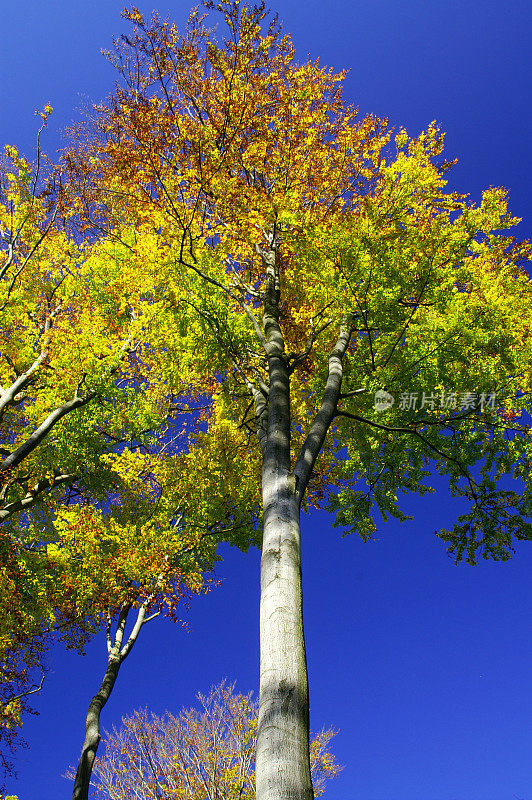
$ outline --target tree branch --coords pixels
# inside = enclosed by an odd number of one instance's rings
[[[34,373],[38,371],[48,355],[48,350],[49,338],[46,336],[43,349],[38,357],[26,371],[20,374],[10,387],[2,391],[2,395],[0,399],[0,420],[3,415],[4,410],[9,404],[13,404],[17,395],[30,383],[33,377]],[[45,324],[44,333],[47,334],[52,324],[52,314],[47,319]]]
[[[96,396],[96,392],[92,391],[81,397],[75,397],[60,406],[50,413],[41,425],[29,436],[27,440],[6,458],[0,465],[0,473],[17,466],[37,447],[61,418],[65,416],[71,411],[85,405]]]
[[[394,427],[381,424],[355,414],[341,411],[337,412],[335,416],[341,416],[354,419],[361,422],[366,423],[373,427],[390,432],[405,433],[414,435],[421,441],[431,450],[447,460],[451,461],[457,465],[462,475],[468,482],[474,499],[477,500],[477,496],[474,487],[475,482],[468,471],[463,466],[460,461],[444,451],[442,451],[425,438],[417,429],[406,427]]]
[[[329,357],[329,372],[320,408],[312,423],[308,434],[302,447],[294,468],[294,473],[296,477],[296,490],[299,504],[301,504],[317,458],[323,445],[328,430],[337,412],[337,406],[340,396],[341,385],[343,376],[343,360],[351,338],[353,318],[349,316],[342,324],[337,342]]]
[[[8,504],[0,509],[0,522],[3,522],[17,512],[26,510],[35,504],[39,499],[42,493],[59,485],[64,484],[72,483],[76,480],[78,476],[73,474],[56,475],[53,480],[47,479],[38,481],[34,488],[27,491],[26,495],[21,499]]]

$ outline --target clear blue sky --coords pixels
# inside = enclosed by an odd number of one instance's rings
[[[531,596],[532,546],[525,542],[511,562],[455,566],[434,534],[435,527],[450,526],[458,511],[443,486],[434,497],[408,498],[404,507],[415,515],[414,523],[381,525],[375,542],[364,544],[354,538],[342,539],[325,515],[315,514],[303,521],[305,618],[308,646],[313,729],[332,724],[339,730],[334,749],[345,770],[326,792],[327,800],[532,800],[532,600]],[[504,184],[510,191],[511,211],[524,218],[520,237],[532,236],[530,114],[532,4],[523,0],[496,2],[473,0],[376,0],[369,2],[279,0],[274,6],[294,40],[301,61],[309,54],[325,65],[350,70],[346,85],[347,99],[416,133],[436,118],[448,133],[446,155],[460,160],[452,175],[453,186],[479,200],[482,187]],[[113,72],[98,52],[126,27],[119,14],[124,1],[21,0],[3,5],[0,53],[0,143],[14,144],[31,154],[37,123],[32,110],[49,101],[56,110],[43,145],[51,153],[61,145],[61,129],[78,116],[86,98],[97,101],[112,88]],[[106,728],[139,706],[176,711],[223,677],[236,681],[240,690],[256,689],[258,681],[258,553],[227,552],[217,574],[225,579],[221,587],[190,605],[188,633],[171,623],[151,622],[122,669],[114,695],[101,716]],[[36,703],[41,716],[28,719],[25,735],[31,748],[18,754],[19,779],[7,787],[23,800],[53,800],[70,796],[69,785],[60,774],[76,761],[81,747],[85,709],[98,685],[106,659],[105,642],[100,634],[83,657],[56,648],[43,695]],[[167,1],[158,9],[182,25],[189,9],[187,3]],[[139,1],[141,11],[150,12],[153,4]]]

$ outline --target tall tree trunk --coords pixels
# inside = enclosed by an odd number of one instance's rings
[[[267,278],[263,320],[269,375],[269,391],[265,435],[261,440],[263,459],[262,479],[264,532],[261,566],[260,637],[261,648],[259,710],[256,763],[256,800],[312,800],[313,792],[310,771],[308,682],[303,627],[299,511],[296,493],[296,478],[290,471],[290,378],[282,333],[279,324],[279,282],[276,260],[275,231],[273,231],[271,247],[261,253]]]
[[[89,785],[96,753],[100,740],[100,713],[109,698],[117,677],[122,660],[119,652],[110,652],[107,668],[102,683],[98,692],[92,699],[89,705],[86,718],[86,730],[84,743],[75,778],[72,800],[88,800]]]
[[[261,647],[260,672],[260,703],[256,761],[256,800],[312,800],[313,792],[310,771],[309,744],[309,707],[307,669],[303,627],[299,511],[295,493],[295,480],[293,475],[266,475],[263,486],[264,502],[264,535],[261,565],[260,637]]]
[[[351,338],[353,319],[350,315],[342,322],[336,344],[330,354],[328,376],[320,408],[311,425],[292,472],[291,465],[290,431],[291,427],[289,371],[279,319],[279,284],[275,264],[275,251],[273,247],[262,255],[269,281],[265,295],[263,320],[269,373],[269,389],[267,409],[261,409],[261,404],[255,401],[263,459],[262,482],[264,526],[261,566],[260,636],[260,686],[256,765],[256,800],[311,800],[314,796],[310,771],[308,682],[303,623],[300,530],[300,506],[328,430],[337,412],[343,373],[343,362]]]

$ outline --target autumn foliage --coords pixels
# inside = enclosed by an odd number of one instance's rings
[[[111,56],[119,77],[117,92],[96,109],[92,125],[75,129],[73,143],[64,153],[79,229],[120,239],[133,223],[143,244],[145,289],[160,299],[158,325],[166,343],[179,335],[196,371],[219,397],[223,414],[261,438],[256,412],[257,392],[268,402],[265,339],[261,316],[268,279],[263,256],[270,246],[275,258],[279,320],[290,378],[291,449],[295,460],[321,402],[324,377],[342,320],[349,319],[349,343],[340,398],[319,458],[301,495],[318,505],[335,489],[329,501],[339,525],[369,538],[375,529],[374,510],[403,519],[398,497],[404,491],[429,492],[427,464],[431,462],[469,506],[454,531],[442,533],[458,558],[508,557],[513,537],[529,537],[529,438],[523,411],[527,407],[531,357],[531,291],[524,265],[531,248],[508,233],[518,221],[509,214],[504,189],[487,189],[478,207],[447,187],[447,174],[453,163],[442,158],[444,136],[434,122],[415,139],[372,116],[361,118],[341,97],[343,76],[311,62],[297,64],[292,43],[274,20],[264,32],[266,10],[229,2],[220,4],[229,35],[220,43],[195,11],[183,36],[169,21],[147,20],[134,8],[125,15],[134,25],[133,33],[118,40]],[[494,479],[505,472],[526,483],[524,491],[496,491]],[[373,406],[376,390],[392,392],[396,403],[383,414]],[[481,474],[472,474],[472,462],[483,463]]]
[[[51,176],[42,194],[36,191],[37,170],[8,149],[0,212],[5,260],[0,270],[0,308],[3,314],[0,411],[4,434],[2,509],[11,548],[6,570],[28,570],[37,634],[66,618],[68,635],[89,634],[111,614],[146,604],[172,615],[183,594],[197,591],[222,539],[246,548],[263,526],[262,646],[264,654],[256,774],[266,775],[259,800],[311,797],[308,751],[308,701],[301,605],[300,512],[313,505],[333,512],[337,526],[370,539],[381,516],[406,520],[401,495],[434,491],[432,474],[442,475],[458,500],[459,516],[452,530],[438,532],[458,559],[509,558],[515,540],[531,538],[532,491],[529,419],[532,352],[532,289],[525,267],[532,246],[514,239],[505,190],[490,187],[477,205],[448,187],[443,134],[434,122],[414,138],[371,115],[362,118],[342,97],[343,75],[311,62],[297,63],[292,42],[260,4],[252,7],[237,1],[205,5],[223,16],[226,34],[221,40],[196,9],[183,33],[156,15],[147,21],[135,7],[124,13],[133,30],[115,42],[116,91],[93,111],[91,122],[75,126],[62,157],[62,175]],[[277,773],[288,783],[270,794]],[[55,601],[49,575],[66,605]]]
[[[0,309],[1,313],[0,404],[1,443],[0,456],[0,553],[1,653],[0,738],[12,747],[36,686],[42,685],[42,666],[48,646],[59,638],[77,650],[126,605],[175,618],[182,616],[181,602],[210,585],[202,576],[213,567],[220,538],[245,548],[255,538],[256,500],[249,491],[244,499],[225,478],[228,466],[246,444],[234,426],[220,419],[216,441],[226,454],[201,480],[196,474],[196,462],[209,458],[209,446],[202,442],[201,423],[211,413],[212,401],[205,397],[205,380],[196,378],[179,342],[167,340],[164,361],[158,349],[161,332],[154,325],[159,308],[141,289],[127,293],[126,264],[139,263],[143,252],[111,239],[80,243],[61,208],[60,187],[39,150],[36,164],[26,161],[14,147],[7,147],[0,182]],[[187,451],[192,438],[198,438],[198,452]]]
[[[169,712],[160,717],[143,709],[122,718],[122,726],[106,735],[105,754],[96,766],[96,796],[102,800],[122,800],[133,797],[143,800],[153,800],[162,795],[181,800],[214,800],[222,797],[226,800],[255,800],[254,771],[258,705],[251,695],[234,694],[234,687],[222,682],[205,695],[198,694],[199,707],[182,711],[177,717]],[[311,740],[311,763],[315,796],[322,795],[326,783],[341,771],[329,747],[335,732],[330,729],[316,734]]]

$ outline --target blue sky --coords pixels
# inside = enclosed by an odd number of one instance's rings
[[[457,513],[455,502],[440,481],[437,494],[421,499],[407,497],[403,507],[415,515],[415,522],[381,524],[375,542],[365,544],[352,537],[343,539],[324,513],[303,519],[304,588],[313,729],[332,724],[339,730],[334,749],[345,770],[326,792],[328,800],[532,800],[532,600],[530,594],[532,547],[525,542],[511,562],[454,566],[433,530],[451,524]],[[451,183],[478,202],[482,187],[504,185],[510,190],[510,210],[524,219],[519,236],[532,236],[530,113],[532,6],[527,2],[377,0],[366,2],[279,0],[274,8],[293,37],[300,60],[309,55],[336,69],[347,68],[346,99],[416,134],[435,118],[447,132],[446,157],[459,157]],[[88,0],[84,2],[22,0],[3,5],[0,53],[0,140],[31,154],[37,125],[32,111],[50,101],[55,110],[43,147],[52,154],[61,144],[61,131],[88,100],[98,101],[112,88],[113,72],[100,53],[126,26],[120,16],[123,0]],[[114,695],[101,716],[104,728],[119,723],[121,716],[140,706],[174,711],[193,702],[195,693],[226,677],[244,691],[258,685],[258,552],[243,554],[228,550],[217,572],[224,583],[210,594],[191,603],[188,630],[156,620],[147,627],[122,670]],[[83,657],[56,648],[43,695],[35,704],[41,715],[27,720],[28,750],[18,753],[19,780],[7,786],[23,800],[50,800],[69,795],[69,785],[60,775],[80,754],[86,706],[98,686],[107,656],[101,634]],[[182,26],[189,9],[185,2],[165,3],[158,8]],[[139,1],[141,11],[150,12],[153,4]]]

